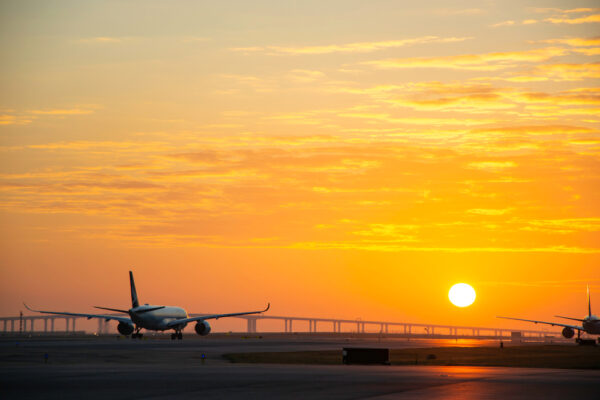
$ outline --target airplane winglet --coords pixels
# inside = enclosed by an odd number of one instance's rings
[[[36,312],[36,310],[31,309],[24,301],[23,304],[25,306],[27,310]]]
[[[270,308],[270,301],[267,306],[262,312],[265,312],[269,310]]]

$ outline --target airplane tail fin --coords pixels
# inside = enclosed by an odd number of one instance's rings
[[[139,307],[139,303],[137,294],[134,280],[132,271],[129,271],[130,283],[131,292],[132,304],[132,308],[134,308]]]
[[[590,295],[589,284],[587,285],[587,289],[588,307],[588,316],[590,316],[592,315],[591,308],[591,302]]]

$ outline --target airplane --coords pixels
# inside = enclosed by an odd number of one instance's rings
[[[577,321],[581,321],[581,325],[574,325],[551,322],[532,320],[518,318],[498,316],[497,318],[516,320],[530,322],[537,324],[545,324],[553,326],[559,326],[563,327],[562,334],[565,338],[569,339],[573,337],[577,330],[577,337],[576,342],[581,344],[581,340],[580,336],[582,331],[588,334],[596,335],[600,335],[600,318],[592,314],[589,286],[587,288],[588,310],[588,315],[582,319],[562,316],[554,316],[560,318]],[[600,336],[597,341],[600,345]]]
[[[189,317],[187,313],[183,308],[161,305],[157,306],[148,304],[140,305],[137,294],[132,271],[129,271],[130,285],[132,304],[131,309],[127,310],[95,306],[95,308],[127,314],[130,317],[108,315],[47,311],[35,310],[24,304],[28,310],[41,313],[85,317],[88,319],[95,318],[104,319],[107,321],[114,320],[119,322],[117,329],[119,333],[125,336],[131,335],[132,339],[141,339],[144,335],[139,331],[142,329],[158,331],[175,330],[171,335],[172,340],[183,338],[182,331],[188,323],[196,322],[195,330],[198,335],[204,336],[210,333],[211,327],[207,320],[228,317],[264,313],[270,308],[270,302],[264,310],[223,314],[213,314],[194,317]]]

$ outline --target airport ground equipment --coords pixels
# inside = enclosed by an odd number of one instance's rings
[[[390,365],[389,354],[389,349],[385,348],[343,348],[342,353],[342,362],[347,365],[356,364],[377,364]]]

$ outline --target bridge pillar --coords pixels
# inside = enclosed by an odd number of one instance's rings
[[[255,333],[256,331],[256,319],[254,318],[248,318],[247,321],[247,332],[250,333]]]
[[[14,333],[14,329],[15,321],[14,319],[12,320],[11,321],[11,333]]]
[[[435,334],[435,327],[432,326],[430,327],[431,331],[430,329],[430,334],[433,335]]]
[[[6,332],[7,330],[7,320],[4,320],[3,332]]]
[[[361,323],[361,332],[364,333],[365,333],[365,323],[363,323],[365,322]]]
[[[386,334],[389,333],[389,324],[385,324],[385,332]]]
[[[44,318],[44,330],[45,334],[47,332],[48,318]]]
[[[34,331],[34,325],[35,319],[31,318],[30,321],[30,332],[33,333]]]
[[[51,320],[51,332],[54,332],[55,330],[54,324],[55,322],[55,317],[52,317]]]
[[[357,322],[357,333],[360,333],[360,322]]]
[[[72,332],[74,333],[76,329],[75,330],[76,318],[72,318]]]

